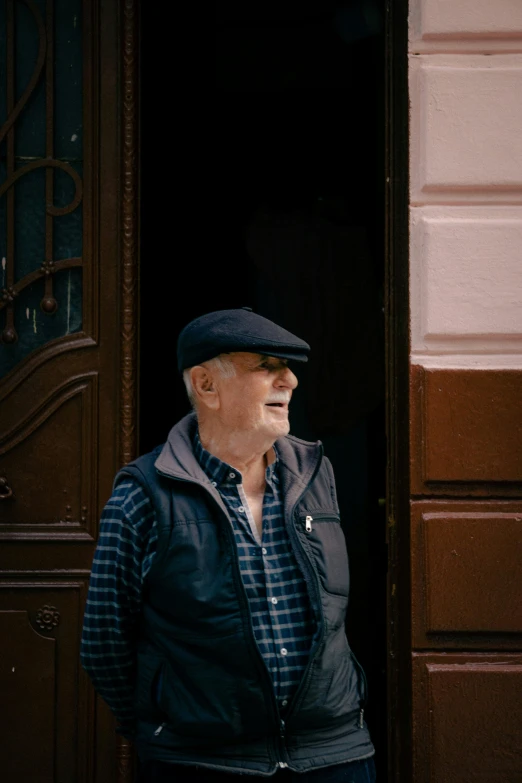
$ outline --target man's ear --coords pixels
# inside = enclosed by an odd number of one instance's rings
[[[198,403],[212,410],[217,410],[219,407],[219,395],[212,372],[206,367],[202,365],[197,365],[190,369],[190,375],[194,392]]]

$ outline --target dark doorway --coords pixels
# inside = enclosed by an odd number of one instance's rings
[[[292,402],[292,434],[311,440],[321,439],[334,466],[350,560],[352,583],[347,638],[368,674],[370,699],[366,716],[376,746],[379,781],[386,781],[386,599],[385,494],[384,348],[384,12],[381,0],[311,1],[266,0],[262,3],[223,2],[216,5],[215,27],[210,31],[202,25],[187,47],[182,89],[168,94],[170,120],[158,123],[158,106],[147,90],[167,66],[168,40],[163,47],[146,8],[142,9],[142,128],[141,285],[140,454],[164,441],[171,426],[189,410],[184,388],[175,370],[177,333],[190,319],[210,310],[247,305],[298,334],[312,344],[312,360],[297,372],[300,384]]]

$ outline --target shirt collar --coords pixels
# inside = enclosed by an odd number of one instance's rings
[[[194,449],[194,454],[200,465],[212,483],[216,486],[228,483],[241,484],[243,480],[242,475],[237,469],[221,460],[209,452],[202,446],[198,428],[196,428],[193,441]],[[274,446],[275,459],[266,467],[266,479],[270,482],[278,478],[277,472],[278,460],[277,449]]]

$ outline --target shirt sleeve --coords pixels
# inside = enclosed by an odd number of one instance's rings
[[[120,732],[128,738],[132,738],[135,720],[133,704],[135,673],[135,637],[142,606],[143,581],[150,569],[156,549],[157,537],[156,518],[152,502],[140,484],[130,477],[126,477],[116,485],[102,515],[98,542],[94,557],[85,612],[81,646],[81,662],[96,690],[107,703],[118,720]]]

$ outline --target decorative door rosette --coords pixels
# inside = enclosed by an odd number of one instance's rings
[[[45,605],[37,611],[35,620],[36,624],[41,630],[49,632],[52,631],[60,624],[61,618],[60,614],[57,608],[51,605]]]

